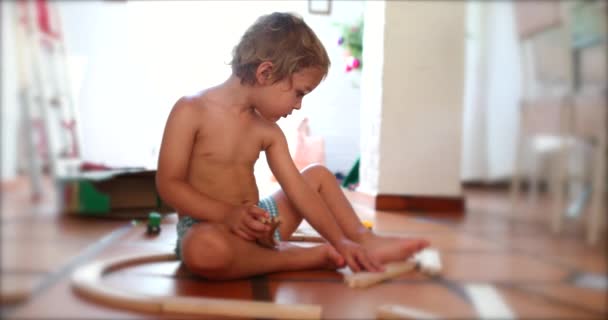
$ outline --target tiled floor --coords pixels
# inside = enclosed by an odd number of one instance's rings
[[[479,288],[494,289],[514,318],[570,319],[575,318],[606,318],[608,314],[606,283],[607,268],[605,236],[601,244],[590,246],[585,245],[580,220],[570,220],[564,233],[559,236],[551,234],[548,227],[546,205],[522,206],[511,212],[506,191],[482,190],[466,190],[467,213],[459,218],[437,218],[417,212],[378,212],[356,205],[356,209],[363,217],[373,219],[376,231],[380,233],[427,237],[441,254],[443,269],[441,277],[433,278],[414,272],[369,289],[350,289],[342,281],[340,272],[319,271],[278,273],[239,281],[211,282],[192,276],[176,262],[151,263],[118,270],[104,277],[104,284],[128,291],[164,296],[196,296],[294,303],[318,304],[322,306],[324,319],[373,319],[376,306],[383,304],[401,304],[429,312],[445,318],[478,318],[482,312],[471,292]],[[80,297],[70,287],[69,278],[76,268],[94,260],[134,252],[169,252],[173,249],[175,214],[164,218],[161,235],[154,238],[146,237],[144,225],[133,225],[127,220],[84,219],[73,216],[60,216],[55,213],[52,196],[48,195],[39,208],[30,204],[22,183],[16,183],[2,189],[2,252],[1,269],[3,298],[2,317],[12,319],[137,319],[176,318],[176,315],[158,315],[132,312],[105,306]],[[30,297],[20,302],[10,301],[10,292],[15,300],[29,291]]]

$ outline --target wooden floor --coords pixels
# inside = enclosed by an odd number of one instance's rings
[[[466,190],[467,213],[460,218],[435,217],[415,212],[378,212],[355,205],[355,209],[365,218],[374,220],[377,233],[427,237],[440,252],[443,266],[442,276],[434,278],[413,272],[381,285],[366,289],[350,289],[343,283],[340,272],[318,271],[277,273],[240,281],[210,282],[192,276],[175,261],[137,266],[113,272],[104,278],[106,285],[142,293],[165,296],[200,296],[294,303],[320,304],[323,309],[323,317],[329,319],[374,319],[375,308],[382,304],[400,304],[429,312],[444,318],[498,318],[543,319],[604,318],[608,317],[606,282],[607,270],[605,233],[601,243],[592,247],[585,245],[580,219],[568,220],[566,231],[558,237],[549,232],[547,205],[542,203],[534,207],[521,205],[513,214],[505,190]],[[2,319],[142,319],[177,318],[176,315],[159,315],[131,312],[99,305],[75,294],[69,286],[69,277],[76,268],[96,259],[134,252],[170,252],[174,246],[176,216],[171,215],[164,219],[161,234],[154,238],[146,238],[144,225],[134,225],[126,220],[85,219],[57,214],[51,194],[38,206],[29,203],[27,190],[21,181],[2,188],[2,254],[1,267],[3,302]],[[502,311],[487,310],[494,295],[503,305]],[[480,301],[476,292],[482,292]]]

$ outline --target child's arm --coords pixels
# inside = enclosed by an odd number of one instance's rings
[[[157,190],[162,199],[180,213],[188,215],[196,219],[223,223],[229,226],[234,233],[247,240],[254,240],[269,228],[258,222],[256,218],[268,215],[264,210],[254,206],[235,206],[212,198],[198,191],[187,182],[187,176],[190,157],[197,131],[197,124],[196,119],[200,118],[195,106],[185,98],[181,98],[174,106],[167,121],[160,150],[156,179]]]
[[[378,261],[372,261],[368,256],[366,251],[358,244],[348,239],[339,227],[333,216],[319,194],[312,189],[306,182],[294,164],[289,153],[286,139],[280,128],[275,124],[272,128],[265,144],[265,148],[269,167],[289,199],[312,226],[342,254],[349,267],[355,271],[365,270],[376,271],[382,270]]]

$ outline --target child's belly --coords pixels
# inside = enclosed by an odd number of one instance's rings
[[[259,194],[254,175],[253,168],[247,168],[243,166],[234,166],[208,165],[203,168],[192,167],[190,171],[189,181],[194,188],[200,192],[212,198],[235,205],[250,204],[257,204],[259,199]]]

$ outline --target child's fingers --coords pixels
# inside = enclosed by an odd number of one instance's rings
[[[249,217],[251,218],[245,220],[245,223],[248,228],[254,231],[259,232],[265,232],[269,230],[270,230],[270,226],[267,225],[257,220],[253,217]]]
[[[359,253],[356,257],[358,261],[365,271],[366,270],[372,272],[377,272],[381,271],[381,267],[378,266],[372,262],[370,258],[366,255],[362,253]]]
[[[356,260],[353,256],[344,256],[346,263],[353,272],[360,272],[361,270],[361,269],[357,261]]]
[[[269,213],[263,209],[257,206],[253,205],[249,208],[249,213],[255,217],[256,218],[269,218]]]
[[[375,272],[379,272],[383,269],[381,265],[379,265],[375,264],[369,256],[364,253],[360,252],[355,255],[355,260],[358,264],[362,271]]]
[[[385,270],[385,268],[383,264],[377,259],[370,259],[370,261],[373,266],[377,272],[384,272]]]
[[[367,270],[370,271],[377,272],[381,272],[385,270],[384,266],[378,258],[369,255],[369,254],[365,253],[361,253],[362,258],[363,258],[362,262],[364,262]]]

